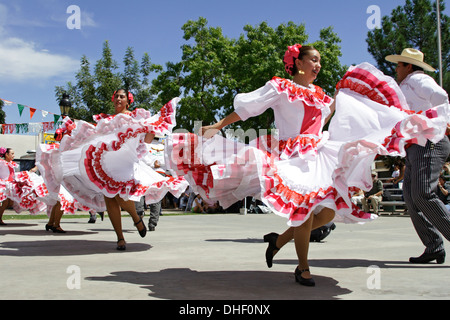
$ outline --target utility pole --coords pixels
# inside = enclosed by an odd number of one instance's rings
[[[442,53],[441,34],[441,27],[440,8],[440,1],[436,0],[437,12],[437,22],[438,42],[438,49],[439,69],[439,78],[440,86],[443,87],[443,76],[442,57]]]

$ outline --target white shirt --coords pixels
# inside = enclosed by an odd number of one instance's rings
[[[440,87],[433,78],[421,71],[415,71],[407,76],[401,83],[400,87],[405,96],[410,109],[416,112],[425,111],[433,107],[448,103],[448,95],[445,90]]]

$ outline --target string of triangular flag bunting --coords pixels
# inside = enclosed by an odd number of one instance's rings
[[[31,133],[35,133],[52,131],[56,128],[58,123],[61,119],[61,115],[55,114],[45,110],[40,110],[44,119],[46,117],[50,114],[52,114],[54,118],[53,122],[32,123],[10,124],[1,124],[0,131],[1,129],[1,134],[8,134]],[[30,110],[30,121],[38,109],[34,108],[21,104],[16,103],[5,99],[1,99],[4,103],[5,106],[17,105],[20,117],[22,116],[24,109],[27,108]]]
[[[49,113],[50,114],[54,115],[54,121],[55,123],[58,122],[58,121],[61,116],[62,115],[55,114],[48,111],[30,107],[23,104],[16,103],[5,99],[0,98],[4,103],[5,106],[16,105],[17,105],[20,117],[21,115],[22,117],[23,111],[26,107],[27,108],[30,110],[30,120],[32,119],[36,111],[39,110],[41,111],[43,118],[47,117]]]

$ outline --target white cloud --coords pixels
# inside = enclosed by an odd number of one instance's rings
[[[51,78],[55,78],[72,74],[79,68],[79,61],[67,56],[53,53],[47,50],[41,50],[32,42],[28,42],[18,38],[7,38],[0,41],[0,81],[19,82],[34,80],[46,80]]]
[[[82,10],[81,17],[82,21],[81,22],[81,26],[84,27],[96,27],[98,26],[97,23],[94,19],[94,14],[89,12],[83,11]]]
[[[37,44],[33,42],[9,35],[9,30],[18,20],[24,20],[23,18],[14,14],[18,12],[18,9],[10,11],[5,4],[0,4],[0,82],[14,82],[41,81],[73,75],[79,68],[79,61],[64,55],[55,53],[43,48],[39,48]],[[28,25],[38,26],[38,24],[28,19],[24,19],[28,21]]]

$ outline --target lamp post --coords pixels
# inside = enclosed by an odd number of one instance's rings
[[[438,44],[438,50],[439,70],[439,82],[441,87],[443,87],[443,78],[442,51],[441,26],[440,7],[440,1],[438,0],[436,1],[437,15],[437,24]]]
[[[62,99],[61,99],[59,104],[62,117],[64,118],[64,117],[68,116],[69,113],[71,108],[72,108],[72,105],[69,98],[71,97],[66,93],[64,93]]]
[[[59,103],[61,114],[61,118],[63,119],[68,116],[71,108],[72,108],[72,104],[70,100],[70,96],[66,93],[63,93],[62,98]],[[58,141],[58,136],[60,140],[62,137],[61,132],[57,132],[62,130],[58,129],[57,129],[53,138]]]

